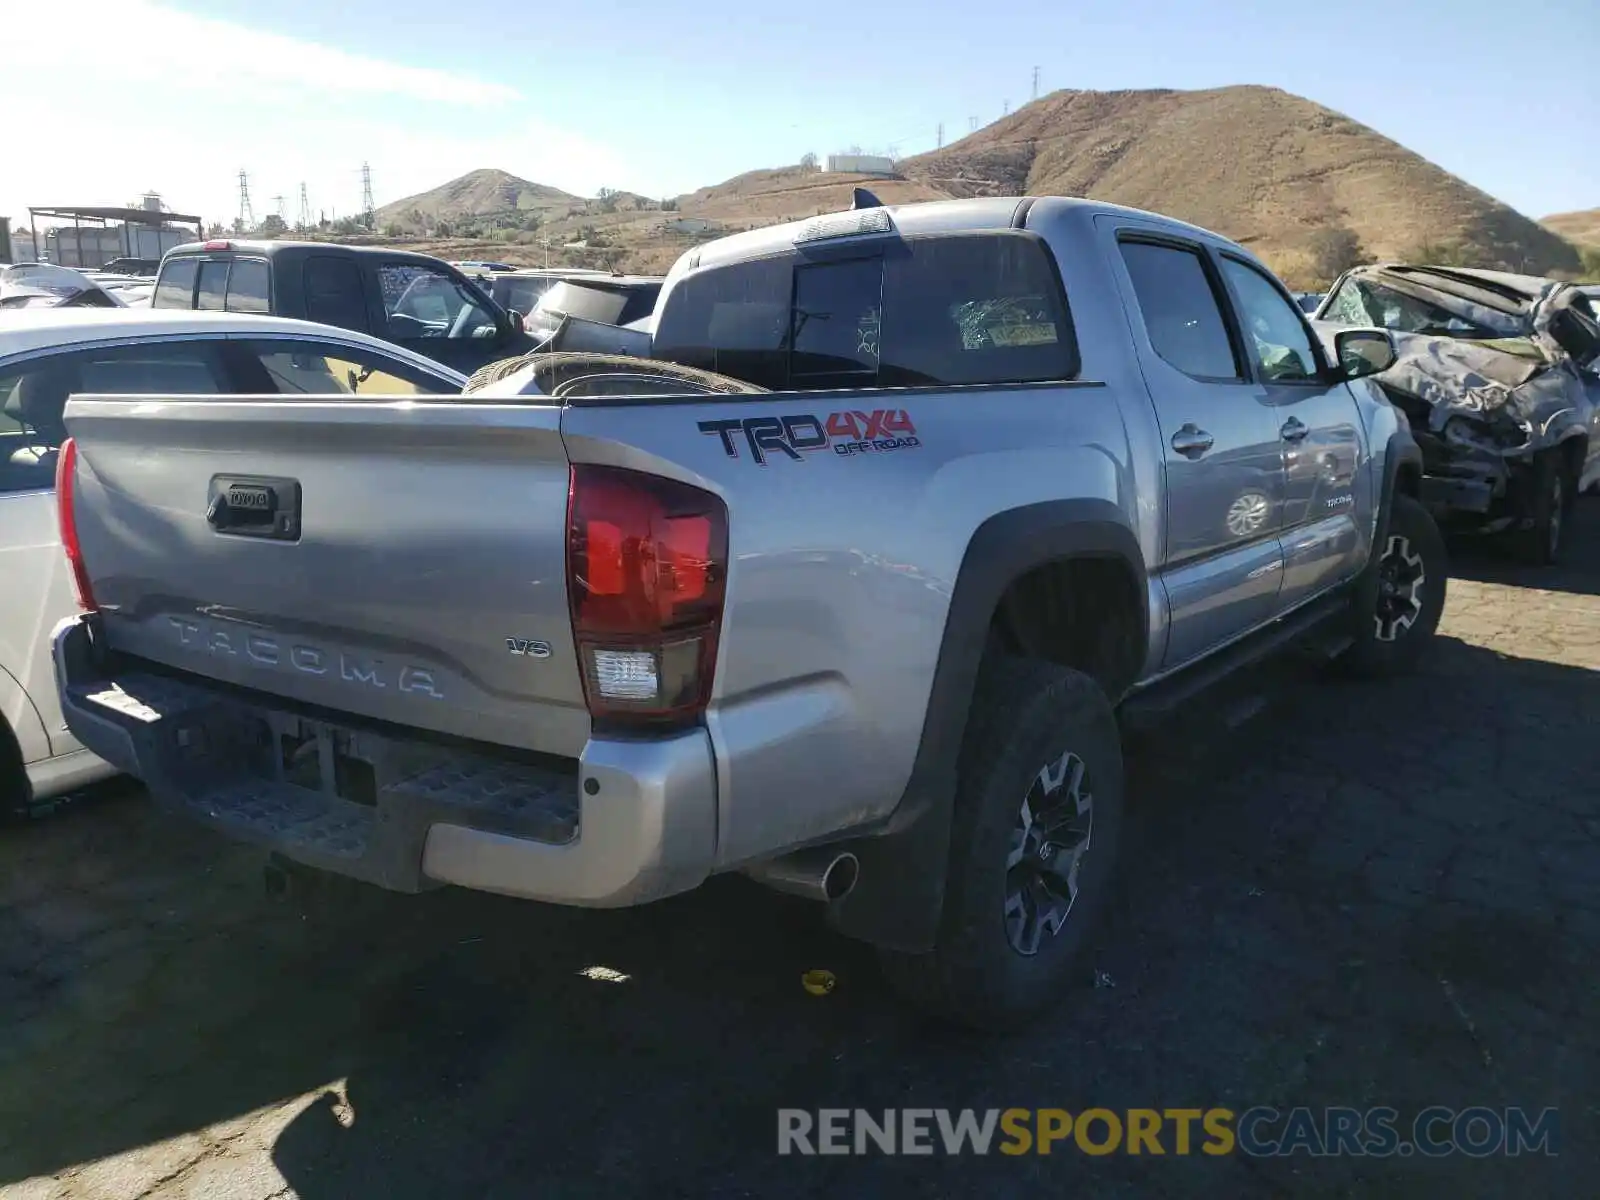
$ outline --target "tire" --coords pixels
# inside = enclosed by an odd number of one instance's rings
[[[471,375],[463,389],[463,394],[473,393],[522,369],[533,356],[530,353],[493,362],[481,367]]]
[[[1360,678],[1386,678],[1411,671],[1432,639],[1444,609],[1448,575],[1448,558],[1443,539],[1432,516],[1420,502],[1403,494],[1395,494],[1385,546],[1379,549],[1379,559],[1368,582],[1358,591],[1353,614],[1355,642],[1339,660],[1346,672]]]
[[[1000,657],[985,660],[960,754],[942,918],[934,949],[922,955],[880,951],[886,977],[909,1001],[944,1020],[978,1029],[1009,1029],[1058,1001],[1077,967],[1079,954],[1103,907],[1113,876],[1122,817],[1124,780],[1120,741],[1112,706],[1096,681],[1080,672],[1041,661]],[[1017,907],[1022,880],[1048,872],[1071,900],[1055,932],[1027,918],[1044,910]],[[1040,851],[1036,839],[1051,796],[1071,820],[1057,827],[1060,846]],[[1027,830],[1024,810],[1031,804],[1040,823]],[[1076,875],[1076,893],[1065,887],[1065,873]],[[1073,803],[1075,785],[1090,806]],[[1030,928],[1039,938],[1029,953]]]
[[[463,389],[463,395],[474,393],[529,366],[534,367],[534,381],[544,394],[553,396],[581,379],[604,376],[624,376],[634,381],[630,387],[635,394],[758,394],[767,390],[743,381],[671,362],[612,354],[559,352],[535,352],[489,364],[474,374]]]
[[[1531,528],[1517,530],[1512,536],[1512,547],[1518,558],[1533,565],[1553,565],[1559,561],[1565,547],[1567,530],[1574,512],[1577,479],[1564,450],[1557,448],[1543,452],[1534,459],[1529,483],[1532,521]]]
[[[27,815],[30,790],[24,763],[14,735],[4,719],[0,717],[0,827],[19,822]]]

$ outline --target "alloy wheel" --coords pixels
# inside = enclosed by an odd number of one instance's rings
[[[1421,557],[1413,548],[1409,538],[1402,535],[1390,536],[1379,566],[1379,593],[1375,617],[1377,641],[1393,642],[1413,625],[1423,610],[1422,594],[1426,579],[1425,567]]]
[[[1084,762],[1078,755],[1068,752],[1042,768],[1030,783],[1014,826],[1008,858],[1004,918],[1008,941],[1016,952],[1027,957],[1036,954],[1045,941],[1060,932],[1077,898],[1083,859],[1090,846],[1093,826],[1093,799]]]

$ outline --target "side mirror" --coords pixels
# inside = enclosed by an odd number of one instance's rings
[[[522,328],[525,314],[514,308],[510,308],[506,310],[506,315],[512,329],[517,330]]]
[[[1388,332],[1376,329],[1355,329],[1339,332],[1335,339],[1335,348],[1339,371],[1345,380],[1353,380],[1375,375],[1387,370],[1395,364],[1397,356],[1393,340]]]

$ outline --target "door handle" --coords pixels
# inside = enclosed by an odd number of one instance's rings
[[[1172,436],[1171,445],[1175,451],[1191,459],[1198,458],[1209,450],[1215,442],[1212,435],[1190,423],[1186,423]]]
[[[1280,428],[1280,436],[1285,440],[1291,442],[1298,442],[1302,440],[1309,434],[1310,430],[1307,425],[1294,417],[1290,417]]]

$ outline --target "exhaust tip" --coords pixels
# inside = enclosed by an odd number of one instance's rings
[[[859,876],[859,861],[853,853],[842,853],[830,863],[823,876],[822,884],[825,897],[829,902],[841,900],[853,889]]]

